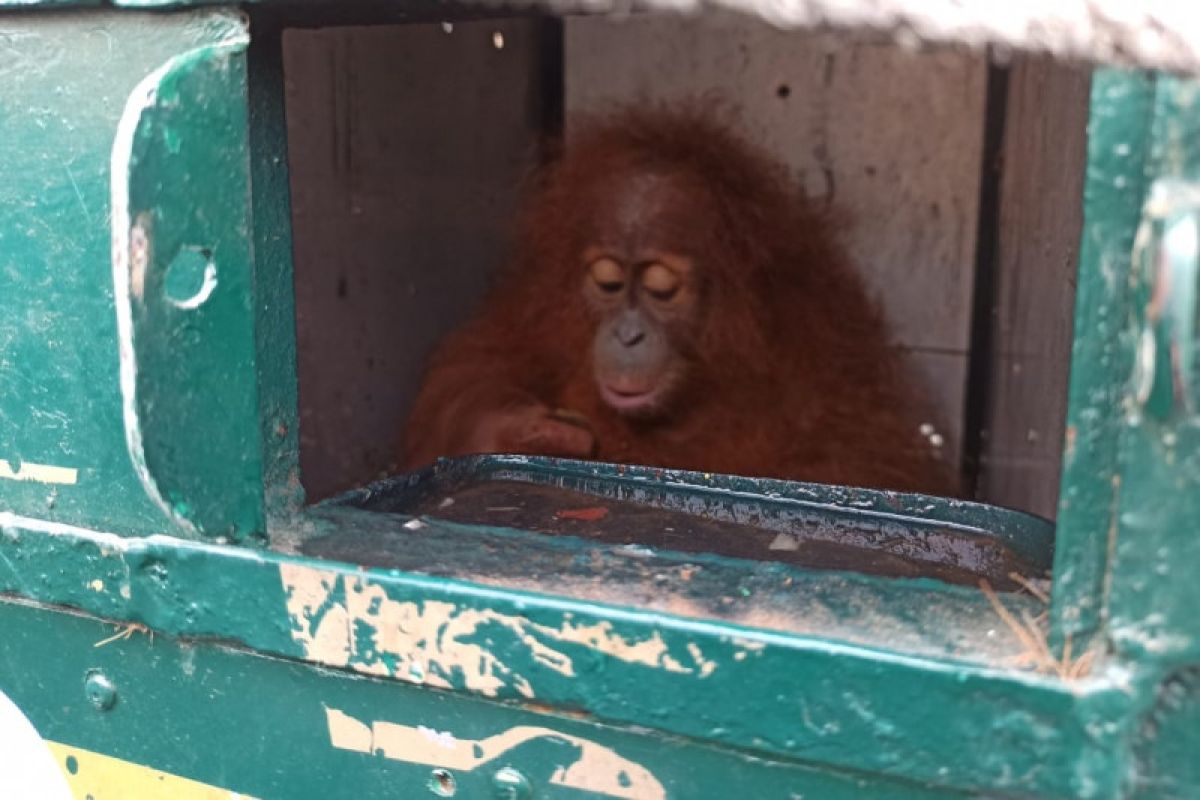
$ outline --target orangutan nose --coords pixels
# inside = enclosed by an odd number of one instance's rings
[[[645,328],[638,312],[632,310],[624,312],[614,327],[614,334],[617,339],[624,347],[631,348],[642,342],[646,336]]]

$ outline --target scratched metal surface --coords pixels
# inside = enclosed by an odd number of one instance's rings
[[[1126,335],[1139,343],[1119,416],[1119,483],[1114,483],[1107,552],[1111,557],[1107,612],[1113,648],[1132,663],[1154,665],[1163,674],[1156,687],[1155,707],[1143,723],[1139,745],[1139,783],[1144,797],[1191,797],[1200,795],[1200,777],[1194,756],[1200,721],[1197,686],[1200,673],[1200,583],[1194,578],[1200,552],[1200,361],[1196,350],[1200,329],[1200,94],[1197,82],[1161,75],[1153,86],[1153,124],[1147,156],[1148,192],[1142,208],[1142,222],[1132,255],[1130,294],[1131,313],[1123,320]]]
[[[1104,582],[1108,567],[1107,545],[1118,484],[1116,475],[1117,445],[1123,402],[1133,364],[1134,335],[1128,324],[1132,310],[1129,282],[1119,277],[1128,272],[1147,179],[1155,79],[1152,75],[1109,70],[1095,74],[1092,89],[1089,152],[1084,191],[1084,227],[1081,243],[1061,494],[1059,504],[1053,617],[1059,637],[1086,635],[1099,626]]]
[[[290,460],[263,443],[288,442],[295,428],[290,291],[283,292],[269,282],[291,277],[270,260],[288,252],[286,192],[260,213],[280,235],[266,236],[251,209],[251,169],[267,184],[273,177],[251,144],[249,120],[270,107],[247,100],[247,21],[233,13],[210,11],[161,16],[96,12],[52,16],[24,14],[0,16],[0,138],[5,144],[0,165],[0,492],[0,506],[44,519],[136,533],[166,532],[243,539],[265,531],[264,473],[272,471],[275,485],[286,485]],[[272,301],[254,302],[268,288]],[[260,359],[263,341],[273,348]]]

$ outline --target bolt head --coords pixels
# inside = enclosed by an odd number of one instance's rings
[[[100,711],[107,711],[112,709],[117,701],[117,689],[105,674],[98,670],[93,670],[86,674],[84,688],[86,697],[93,707]]]

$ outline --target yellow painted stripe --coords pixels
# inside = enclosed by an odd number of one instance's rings
[[[174,775],[143,765],[47,740],[47,745],[62,769],[76,800],[184,800],[256,800],[249,796]]]

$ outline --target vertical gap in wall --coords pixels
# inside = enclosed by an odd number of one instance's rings
[[[539,155],[543,158],[549,155],[544,145],[561,137],[563,133],[565,100],[564,54],[564,21],[558,17],[542,17],[539,22],[538,37],[539,57],[535,59],[537,74],[533,77],[540,88],[537,124],[544,147]]]
[[[969,349],[965,393],[962,456],[964,487],[970,496],[977,497],[981,487],[983,453],[987,445],[987,418],[991,375],[994,359],[994,337],[998,287],[1000,207],[1003,166],[1002,160],[1009,84],[1009,67],[988,63],[980,188]]]

